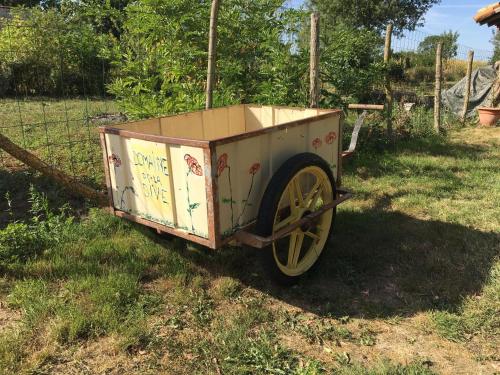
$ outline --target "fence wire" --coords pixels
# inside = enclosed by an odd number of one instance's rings
[[[125,121],[126,117],[121,113],[118,105],[107,89],[113,78],[113,67],[108,56],[102,56],[98,53],[89,54],[93,49],[98,50],[103,42],[82,25],[67,23],[56,17],[52,20],[33,17],[26,10],[17,13],[0,16],[0,132],[17,144],[35,154],[47,163],[64,171],[77,179],[99,186],[103,184],[102,162],[97,127],[101,125]],[[425,130],[432,121],[433,111],[435,72],[435,52],[426,50],[426,41],[431,36],[418,30],[392,40],[391,85],[395,97],[394,115],[396,128],[421,128]],[[443,59],[443,90],[451,87],[465,76],[469,47],[457,44],[455,49]],[[490,64],[491,52],[475,49],[474,68]],[[12,170],[20,167],[16,160],[0,151],[0,168]],[[372,98],[380,103],[384,98],[384,86],[375,86]],[[148,58],[147,50],[137,56],[139,60]],[[443,120],[450,115],[443,107]],[[132,13],[140,11],[131,7],[126,11]]]

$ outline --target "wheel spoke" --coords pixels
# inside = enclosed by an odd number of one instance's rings
[[[305,235],[311,238],[316,241],[319,241],[321,237],[316,234],[312,232],[308,231],[303,233],[305,234]]]
[[[282,220],[274,225],[274,232],[275,232],[281,229],[287,225],[291,224],[295,219],[296,221],[296,216],[293,214],[289,214],[291,215]]]
[[[293,184],[297,200],[298,200],[298,206],[300,207],[304,207],[304,200],[302,191],[300,185],[300,181],[299,176],[296,176],[293,180]]]
[[[312,211],[313,211],[316,209],[316,205],[318,201],[318,200],[321,196],[323,191],[323,186],[321,185],[316,189],[309,202],[308,200],[307,208]]]
[[[305,199],[305,206],[309,208],[311,199],[314,197],[318,190],[321,186],[321,182],[319,178],[318,177],[315,183],[307,195]]]
[[[297,231],[292,232],[290,239],[287,266],[291,268],[296,268],[297,266],[304,237],[304,233],[299,230],[295,230]]]
[[[288,186],[289,196],[290,206],[290,210],[292,213],[292,215],[295,215],[297,213],[298,209],[296,202],[295,191],[293,182],[291,182]]]

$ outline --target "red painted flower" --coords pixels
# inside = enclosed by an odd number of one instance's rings
[[[202,176],[203,174],[202,169],[200,165],[196,159],[192,156],[188,154],[187,153],[184,157],[190,171],[191,172],[196,175],[198,176]]]
[[[217,176],[220,176],[224,170],[227,166],[228,155],[225,153],[219,156],[217,163]]]
[[[257,162],[258,163],[255,163],[250,167],[249,172],[250,174],[254,175],[260,170],[261,164]]]
[[[330,132],[326,135],[325,136],[325,142],[328,144],[332,144],[337,137],[336,133],[334,132]]]
[[[120,158],[115,154],[113,154],[108,157],[108,161],[113,164],[114,164],[115,167],[120,167],[122,163]]]
[[[315,138],[312,142],[312,146],[316,149],[320,147],[322,144],[322,142],[320,138]]]

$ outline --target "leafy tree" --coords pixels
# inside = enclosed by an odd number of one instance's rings
[[[100,54],[108,48],[108,38],[104,35],[97,35],[90,24],[84,24],[54,9],[45,10],[39,9],[32,9],[28,14],[20,8],[12,11],[13,18],[7,21],[0,30],[0,50],[11,52],[5,53],[0,64],[0,75],[2,79],[1,94],[23,93],[29,95],[53,95],[62,96],[76,94],[102,94],[103,82],[103,69],[107,70],[106,63]]]
[[[435,56],[435,52],[437,48],[437,44],[442,41],[442,57],[444,60],[448,60],[457,56],[458,48],[458,43],[459,33],[450,30],[439,35],[432,35],[428,36],[419,44],[418,48],[418,52],[423,55],[431,55]]]
[[[115,65],[118,75],[109,90],[116,95],[131,116],[140,117],[185,111],[203,107],[207,57],[210,1],[190,0],[144,0],[127,6],[127,16],[119,46],[115,51]],[[243,102],[260,102],[279,104],[305,104],[307,99],[307,58],[302,50],[293,52],[294,40],[287,35],[300,25],[302,14],[294,10],[282,9],[283,0],[226,0],[221,4],[218,26],[217,77],[214,101],[215,106]]]
[[[367,96],[369,89],[383,77],[382,51],[383,41],[377,33],[365,30],[358,30],[347,27],[338,27],[335,31],[322,38],[321,63],[321,77],[324,89],[323,94],[327,106],[338,106],[350,101],[363,101],[370,100]]]
[[[406,30],[413,30],[418,26],[422,25],[423,17],[428,10],[435,4],[439,3],[442,0],[357,0],[353,1],[337,0],[309,0],[309,7],[319,11],[322,15],[324,30],[326,27],[333,28],[340,24],[355,28],[364,28],[381,33],[385,30],[388,23],[393,23],[395,33],[399,34]]]
[[[20,7],[18,6],[33,7],[39,7],[45,9],[56,7],[60,4],[60,0],[0,0],[0,5],[3,6]]]

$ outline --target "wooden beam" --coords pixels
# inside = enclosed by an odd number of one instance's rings
[[[318,108],[319,104],[319,98],[320,94],[319,87],[319,23],[319,14],[316,12],[311,14],[311,25],[310,48],[310,108]]]
[[[213,102],[213,90],[215,78],[216,58],[217,30],[217,24],[219,8],[219,0],[213,0],[212,2],[210,20],[209,38],[208,57],[207,79],[206,94],[206,109],[212,108]]]
[[[105,207],[109,201],[106,195],[97,191],[92,188],[77,181],[63,172],[49,165],[31,153],[17,145],[4,135],[0,134],[0,148],[15,158],[19,160],[28,166],[40,172],[51,179],[67,188],[67,190],[70,194],[88,198],[96,202]]]
[[[436,51],[435,82],[434,112],[434,127],[436,132],[439,133],[441,129],[441,93],[442,71],[442,42],[438,42]]]
[[[385,109],[384,105],[370,104],[349,104],[348,107],[348,109],[360,110],[377,110],[381,111]]]
[[[471,81],[472,69],[473,65],[474,51],[472,50],[471,49],[468,53],[467,73],[466,74],[466,83],[464,91],[464,100],[462,112],[462,122],[465,122],[467,113],[470,96],[471,86]]]

